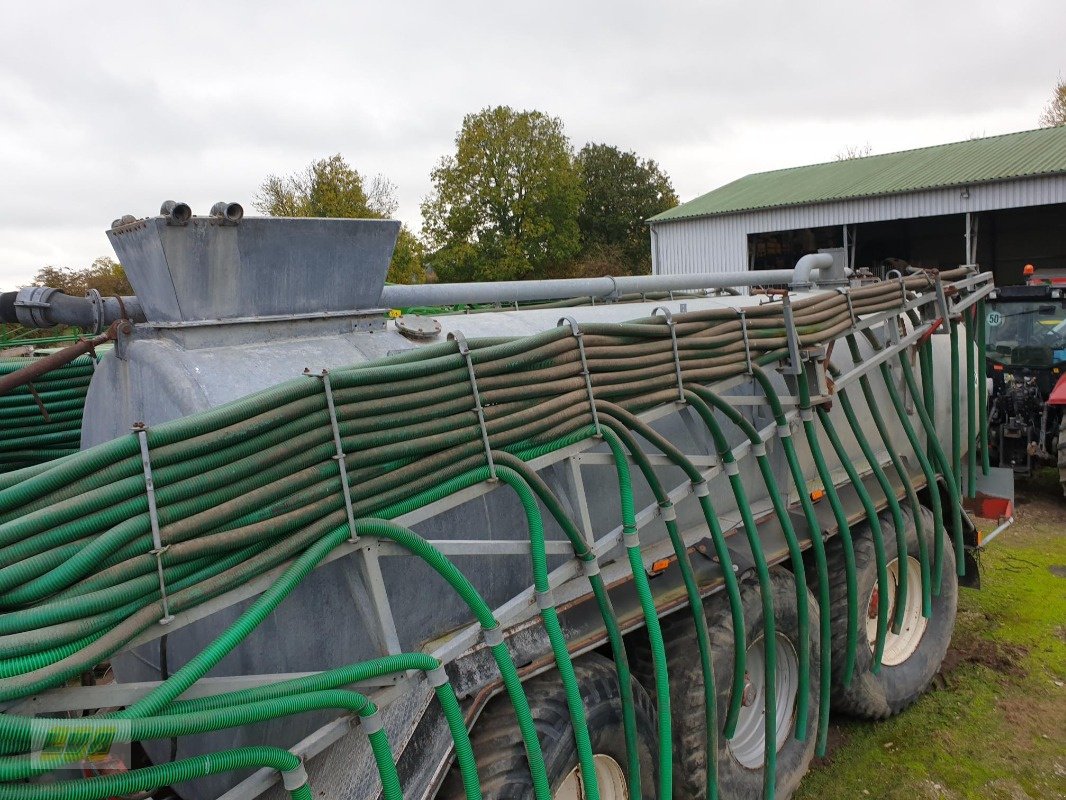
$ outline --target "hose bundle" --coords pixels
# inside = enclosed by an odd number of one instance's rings
[[[79,450],[82,415],[87,390],[94,368],[94,359],[86,354],[60,368],[46,373],[28,386],[20,386],[0,396],[0,474],[42,463],[75,453]],[[0,358],[0,376],[15,372],[33,363],[34,357]]]
[[[153,471],[154,496],[147,495],[138,436],[114,440],[51,465],[39,465],[0,477],[0,701],[10,701],[56,686],[109,658],[167,614],[186,612],[287,562],[284,577],[211,646],[120,717],[141,720],[154,735],[185,735],[193,722],[175,719],[185,706],[175,699],[226,654],[332,550],[358,531],[399,540],[434,567],[464,597],[487,632],[495,622],[461,574],[413,533],[391,527],[387,520],[479,481],[502,477],[518,492],[528,515],[536,590],[548,593],[538,498],[568,531],[560,509],[523,463],[537,453],[597,434],[605,435],[616,457],[627,548],[649,630],[658,637],[654,605],[644,593],[624,445],[639,466],[643,463],[632,431],[651,441],[699,481],[699,472],[634,417],[643,410],[677,401],[679,388],[727,450],[714,409],[749,436],[755,432],[720,402],[708,386],[751,369],[770,396],[771,387],[760,367],[782,359],[789,344],[782,302],[745,307],[745,319],[726,308],[582,327],[580,338],[567,326],[524,338],[470,340],[468,357],[449,341],[328,374],[328,381],[302,377],[198,415],[162,424],[142,434]],[[827,345],[852,330],[856,315],[901,309],[901,291],[925,291],[935,283],[923,273],[892,283],[807,296],[790,303],[800,347]],[[344,684],[339,678],[309,701],[307,685],[288,686],[285,695],[305,698],[300,702],[260,707],[263,697],[222,696],[212,717],[197,722],[201,731],[306,710],[318,702],[361,713],[367,706],[325,691]],[[538,746],[518,678],[501,637],[487,635],[520,722],[535,774]],[[478,795],[461,716],[444,688],[437,694],[448,713],[469,798]],[[541,611],[569,697],[573,689],[566,648],[550,601]],[[377,728],[367,725],[387,794],[395,797],[394,770]],[[9,755],[26,751],[25,731],[16,718],[0,723],[0,745]],[[697,491],[725,568],[729,554],[706,493]],[[0,760],[0,780],[24,777],[34,772],[15,756]],[[660,732],[663,789],[669,790],[669,713]],[[586,733],[578,748],[590,796],[597,794]],[[665,665],[656,663],[660,708],[669,702]],[[611,633],[609,601],[589,570],[590,580]],[[756,563],[761,555],[749,512],[743,520]],[[801,571],[800,549],[788,524],[793,563]],[[662,503],[669,504],[649,469],[643,471]],[[730,474],[739,505],[744,512],[743,486]],[[612,635],[621,678],[625,653]],[[570,697],[577,732],[581,699]],[[594,559],[575,537],[576,557]],[[774,736],[768,731],[767,764],[772,766]],[[13,793],[0,784],[0,798],[38,796]],[[278,764],[277,753],[263,753],[261,764]],[[788,518],[784,505],[774,504],[783,526]],[[961,270],[940,275],[950,281],[968,274]],[[732,719],[741,699],[733,686]],[[760,462],[769,490],[773,472]],[[534,775],[538,799],[547,785]],[[709,731],[715,704],[707,702]],[[469,412],[477,406],[485,427]],[[423,664],[428,676],[440,665]],[[685,548],[674,541],[679,562]]]

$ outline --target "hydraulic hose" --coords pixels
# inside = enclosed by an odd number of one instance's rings
[[[982,474],[988,476],[990,468],[990,459],[988,439],[987,398],[987,347],[986,343],[987,327],[984,299],[979,299],[976,305],[977,351],[978,368],[977,379],[977,401],[979,420],[978,424]]]

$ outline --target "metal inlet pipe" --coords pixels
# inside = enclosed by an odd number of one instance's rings
[[[608,300],[627,294],[776,285],[809,284],[811,272],[828,273],[834,263],[830,254],[814,254],[801,259],[795,270],[789,269],[667,275],[630,276],[548,280],[425,284],[384,286],[379,304],[388,308],[485,303],[503,303],[591,297]]]

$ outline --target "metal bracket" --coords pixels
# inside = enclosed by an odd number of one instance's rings
[[[787,343],[790,360],[789,366],[784,370],[784,374],[799,375],[803,369],[801,356],[799,339],[795,324],[789,292],[785,291],[782,297],[782,306]]]
[[[563,317],[557,322],[557,326],[561,326],[565,323],[569,324],[572,334],[576,340],[582,369],[581,373],[584,378],[590,406],[591,416],[597,437],[602,435],[594,394],[583,341],[583,334],[577,322],[571,317]]]
[[[316,373],[305,368],[306,375],[320,379],[324,388],[336,452],[332,459],[337,461],[350,536],[349,542],[354,543],[358,542],[359,538],[356,528],[350,485],[346,461],[346,455],[343,450],[338,420],[329,371],[325,368]]]
[[[752,375],[753,371],[747,318],[746,311],[742,308],[733,308],[732,310],[737,314],[741,324],[741,329],[745,355],[746,371],[747,375]]]
[[[654,308],[652,312],[653,317],[661,311],[665,319],[670,333],[675,372],[679,395],[678,401],[681,403],[686,403],[685,393],[680,362],[676,331],[676,324],[668,308],[662,306]]]
[[[944,291],[942,279],[938,271],[935,276],[935,288],[936,300],[940,315],[944,322],[946,330],[951,318],[950,310],[948,304],[946,295]]]
[[[175,618],[170,612],[164,572],[161,558],[169,546],[164,546],[161,540],[161,536],[152,469],[147,440],[147,429],[144,423],[136,423],[131,429],[137,437],[139,441],[147,498],[153,546],[151,553],[155,556],[163,613],[163,617],[159,620],[159,624],[164,625],[168,624]]]
[[[850,291],[850,287],[839,287],[835,290],[844,297],[846,301],[850,321],[853,327],[856,324],[857,320]]]
[[[461,332],[454,331],[449,333],[447,338],[457,343],[458,351],[465,358],[475,406],[475,410],[480,428],[482,440],[486,455],[491,480],[497,479],[495,466],[490,445],[484,411],[478,389],[471,355],[467,341]]]

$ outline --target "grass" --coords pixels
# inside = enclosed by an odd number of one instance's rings
[[[1043,474],[1018,489],[1016,524],[988,546],[981,558],[982,590],[960,589],[959,613],[951,649],[932,690],[905,713],[880,724],[833,719],[829,754],[818,761],[795,796],[797,800],[831,800],[869,797],[890,800],[1023,800],[1066,797],[1066,504],[1054,474]]]

